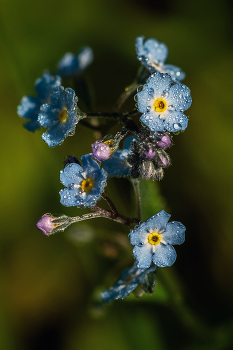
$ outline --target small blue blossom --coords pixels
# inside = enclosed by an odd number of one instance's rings
[[[146,276],[149,272],[151,272],[155,271],[156,267],[154,266],[145,269],[139,268],[138,268],[136,263],[134,263],[134,265],[130,268],[124,270],[121,275],[119,280],[117,280],[113,286],[107,290],[101,292],[101,297],[103,302],[109,302],[118,299],[123,299],[131,293]]]
[[[50,95],[51,104],[43,104],[40,109],[38,120],[41,126],[50,128],[46,132],[42,134],[42,138],[50,147],[54,147],[62,143],[67,136],[74,134],[76,125],[78,121],[82,119],[83,115],[77,106],[77,98],[74,91],[70,88],[66,88],[59,86],[52,91]]]
[[[137,261],[137,268],[146,268],[150,267],[152,261],[157,266],[162,267],[171,266],[175,262],[176,258],[176,252],[172,245],[175,244],[182,244],[184,241],[185,230],[185,226],[180,223],[175,221],[168,223],[170,215],[163,210],[160,212],[141,224],[132,231],[131,231],[129,235],[130,239],[130,243],[135,246],[133,250],[133,253]]]
[[[85,46],[79,51],[78,55],[69,52],[64,55],[58,63],[57,67],[60,75],[65,78],[72,77],[76,75],[78,75],[85,70],[87,66],[88,66],[92,63],[93,59],[93,52],[91,48],[87,46]]]
[[[108,174],[108,175],[113,177],[117,176],[122,177],[129,175],[131,166],[130,165],[127,160],[127,158],[130,152],[130,146],[132,141],[137,139],[136,138],[135,136],[128,136],[123,143],[123,150],[116,150],[112,155],[110,159],[102,162],[103,166],[103,167]]]
[[[67,187],[59,192],[61,197],[61,203],[65,206],[76,206],[80,208],[89,207],[95,205],[97,201],[100,197],[103,191],[106,184],[107,177],[103,169],[100,169],[99,164],[90,157],[92,156],[88,154],[81,157],[83,167],[76,163],[72,163],[67,165],[64,170],[61,170],[60,175],[60,180],[63,185]]]
[[[192,102],[189,88],[187,86],[180,83],[174,83],[169,75],[156,72],[151,75],[143,86],[139,88],[135,98],[138,110],[143,114],[140,119],[143,123],[147,125],[151,131],[162,131],[166,130],[170,132],[175,132],[185,130],[188,123],[188,119],[182,112],[188,109]]]
[[[152,74],[157,71],[171,75],[172,79],[176,81],[180,81],[185,78],[185,74],[178,66],[168,64],[164,64],[167,58],[168,54],[168,49],[165,44],[160,42],[153,38],[148,39],[144,43],[144,36],[140,36],[136,38],[135,47],[137,58]]]
[[[52,75],[49,73],[45,73],[35,81],[35,89],[37,93],[37,97],[29,96],[23,96],[17,109],[17,113],[20,117],[24,118],[29,119],[24,125],[25,128],[30,131],[34,131],[42,126],[40,124],[38,121],[38,116],[40,108],[42,104],[46,103],[49,98],[50,92],[56,87],[61,85],[61,77],[57,75]]]

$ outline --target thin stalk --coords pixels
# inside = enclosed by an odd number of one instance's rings
[[[108,203],[108,204],[111,210],[116,217],[118,214],[118,212],[115,206],[109,197],[104,193],[100,196]]]
[[[137,216],[138,220],[141,221],[141,197],[140,192],[139,179],[131,179],[135,194],[136,200]]]
[[[140,84],[136,83],[138,82],[136,81],[132,83],[132,84],[125,88],[125,90],[120,96],[117,102],[116,103],[114,110],[117,112],[119,111],[122,106],[131,94],[136,91],[138,87]]]

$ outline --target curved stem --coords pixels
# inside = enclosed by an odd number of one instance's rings
[[[139,85],[136,80],[132,84],[125,88],[125,90],[120,96],[117,102],[116,103],[114,110],[117,112],[119,111],[122,106],[131,94],[135,91],[136,91]]]

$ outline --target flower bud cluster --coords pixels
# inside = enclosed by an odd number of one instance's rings
[[[140,134],[139,133],[140,140],[132,142],[131,147],[131,151],[128,156],[127,160],[131,167],[130,170],[130,176],[133,178],[139,178],[141,177],[147,179],[151,178],[154,180],[160,180],[163,178],[164,172],[163,168],[167,167],[170,163],[170,159],[168,155],[164,149],[171,145],[171,139],[169,133],[151,133],[144,128]]]

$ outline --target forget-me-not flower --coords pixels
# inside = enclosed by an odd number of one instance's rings
[[[141,224],[132,231],[131,231],[129,235],[130,239],[130,243],[135,246],[133,250],[133,253],[137,261],[137,268],[146,268],[150,267],[152,261],[157,266],[162,267],[171,266],[175,262],[176,258],[176,252],[172,245],[177,244],[182,244],[184,241],[185,230],[185,226],[179,222],[174,221],[169,223],[168,222],[170,215],[163,210],[160,212]]]
[[[102,193],[106,184],[107,177],[103,169],[100,169],[99,164],[90,157],[92,156],[88,154],[81,157],[82,163],[82,167],[76,163],[72,163],[67,165],[64,170],[61,170],[60,175],[60,180],[63,185],[67,187],[59,192],[61,197],[61,203],[65,206],[76,206],[80,208],[86,207],[90,207],[96,204]]]
[[[174,83],[169,75],[156,72],[151,75],[143,86],[139,88],[135,98],[137,102],[137,109],[143,114],[140,118],[141,122],[147,125],[151,131],[162,131],[166,130],[170,132],[175,132],[187,129],[186,128],[188,123],[188,118],[182,113],[189,108],[192,102],[190,90],[187,86],[180,83]]]
[[[77,98],[73,89],[69,88],[64,89],[64,87],[60,86],[52,91],[50,95],[51,104],[43,104],[40,109],[38,120],[41,126],[49,128],[46,132],[42,134],[42,138],[50,147],[54,147],[62,143],[67,136],[74,134],[76,125],[83,116],[81,112],[77,106]]]
[[[90,65],[92,63],[93,59],[93,53],[92,49],[88,46],[86,46],[79,50],[78,55],[69,52],[64,55],[58,63],[57,67],[60,75],[65,78],[71,77],[79,74],[86,69],[86,67]]]
[[[169,64],[165,64],[168,54],[168,49],[165,44],[160,42],[153,38],[147,39],[144,43],[144,36],[140,36],[136,38],[135,44],[135,48],[138,60],[152,73],[157,71],[169,74],[173,80],[178,81],[182,81],[185,77],[185,73],[178,67],[174,65]]]
[[[134,263],[134,265],[130,268],[124,270],[121,275],[119,279],[115,282],[113,286],[107,290],[101,292],[101,297],[103,302],[109,302],[118,299],[123,299],[131,293],[146,276],[149,272],[151,272],[155,271],[156,266],[153,266],[149,268],[144,269],[142,268],[138,268],[136,263]]]
[[[53,75],[49,73],[45,73],[35,81],[35,90],[37,93],[37,97],[29,96],[23,96],[17,109],[17,113],[20,117],[28,119],[28,120],[24,125],[25,128],[30,131],[34,131],[42,126],[40,124],[38,121],[38,116],[41,105],[47,102],[49,99],[50,92],[56,87],[61,85],[61,77],[57,75]]]

